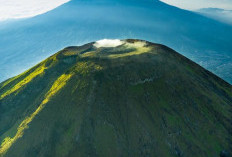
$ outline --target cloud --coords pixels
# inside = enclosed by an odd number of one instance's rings
[[[44,13],[57,7],[71,0],[0,0],[0,21],[11,19],[15,19],[22,18],[31,17]]]
[[[94,46],[98,48],[103,47],[116,47],[121,45],[125,43],[125,42],[118,39],[104,39],[102,40],[96,41],[94,44]]]
[[[220,8],[228,10],[231,10],[232,8],[232,0],[159,0],[164,2],[165,2],[165,3],[179,7],[184,9],[191,10],[196,10],[202,8]]]

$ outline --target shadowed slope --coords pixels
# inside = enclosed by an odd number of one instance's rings
[[[104,47],[106,43],[92,43],[77,47],[68,47],[52,56],[26,72],[14,78],[8,80],[0,84],[0,137],[1,143],[0,156],[18,157],[66,156],[70,157],[83,156],[175,156],[205,157],[218,156],[222,153],[231,153],[232,125],[232,86],[211,73],[165,46],[138,40],[123,40],[120,44]],[[43,67],[43,72],[37,73]]]

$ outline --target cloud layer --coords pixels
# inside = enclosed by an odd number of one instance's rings
[[[69,1],[70,0],[0,0],[0,21],[11,19],[23,18],[35,16],[46,12],[55,8]]]
[[[159,0],[162,1],[171,5],[173,5],[184,9],[191,10],[196,10],[202,8],[220,8],[228,10],[231,10],[232,8],[232,0]]]

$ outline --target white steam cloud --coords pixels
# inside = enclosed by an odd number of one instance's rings
[[[98,48],[103,47],[116,47],[121,45],[125,43],[125,42],[118,39],[104,39],[102,40],[96,41],[94,44],[94,46]]]

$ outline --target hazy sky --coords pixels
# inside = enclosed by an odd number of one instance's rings
[[[64,3],[70,1],[68,0],[0,0],[0,21],[8,19],[31,17],[36,15],[41,14],[53,9],[58,6]]]
[[[162,1],[169,4],[185,9],[192,10],[194,10],[202,8],[210,8],[208,7],[216,8],[220,8],[225,9],[232,10],[232,0],[160,0]]]

